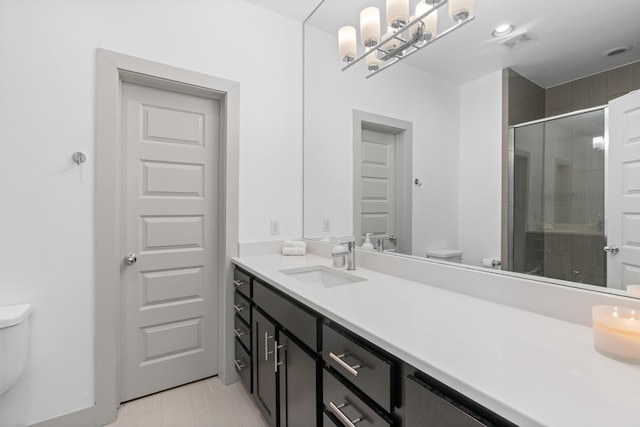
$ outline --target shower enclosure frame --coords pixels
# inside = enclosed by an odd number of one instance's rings
[[[604,121],[604,137],[605,141],[604,150],[604,192],[606,201],[606,193],[608,184],[607,180],[609,163],[608,158],[609,126],[609,108],[607,104],[598,106],[535,120],[514,125],[508,127],[509,136],[508,147],[508,211],[507,226],[508,238],[506,239],[508,259],[507,260],[507,271],[514,271],[514,224],[515,206],[514,202],[515,150],[515,129],[523,127],[538,124],[601,110],[603,111]],[[606,242],[607,236],[607,218],[603,216],[603,234]],[[542,276],[536,276],[536,279],[561,280],[550,277]]]

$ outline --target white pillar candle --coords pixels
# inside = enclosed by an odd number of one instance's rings
[[[374,71],[378,70],[381,64],[381,60],[379,59],[377,50],[374,52],[369,54],[364,58],[365,66],[368,71]]]
[[[378,44],[380,40],[380,13],[378,8],[374,7],[367,7],[360,12],[360,19],[361,41],[363,46],[368,47],[372,47]]]
[[[355,27],[351,26],[345,26],[340,28],[338,32],[339,52],[340,59],[346,62],[353,60],[356,56],[357,49],[356,44],[356,31]]]
[[[437,10],[434,10],[428,15],[424,18],[421,21],[424,26],[424,40],[430,40],[437,35]],[[421,2],[416,5],[415,12],[416,18],[422,15],[432,8],[432,6],[423,2]]]
[[[409,15],[409,0],[386,0],[386,21],[388,26],[395,28],[400,28],[405,25],[408,21]]]
[[[628,285],[626,288],[627,292],[630,296],[639,297],[640,297],[640,284],[637,284],[633,285]]]
[[[474,11],[474,5],[473,0],[449,0],[449,15],[450,19],[456,22],[462,21],[473,15]]]
[[[604,305],[592,306],[592,320],[594,339],[594,346],[597,351],[607,356],[624,362],[640,364],[640,311],[625,307],[619,307]]]

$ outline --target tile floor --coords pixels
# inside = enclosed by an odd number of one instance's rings
[[[239,382],[225,387],[217,376],[189,384],[125,403],[119,408],[117,420],[105,427],[204,427],[217,426],[266,427],[266,423],[260,414],[251,397]]]

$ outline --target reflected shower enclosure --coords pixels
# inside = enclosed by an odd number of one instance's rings
[[[510,231],[509,270],[528,274],[601,286],[606,286],[605,220],[604,216],[605,162],[605,147],[602,140],[605,135],[605,108],[569,114],[510,127],[510,198],[509,209]]]

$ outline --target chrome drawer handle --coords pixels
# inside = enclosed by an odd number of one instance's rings
[[[274,336],[269,336],[267,331],[264,334],[264,347],[265,361],[268,361],[268,355],[274,352],[268,350],[268,340],[272,338],[274,338]]]
[[[248,332],[244,330],[241,328],[237,328],[239,329],[234,329],[234,331],[237,337],[240,338]]]
[[[330,351],[329,356],[341,366],[354,376],[358,376],[358,371],[356,370],[360,368],[364,365],[360,364],[350,365],[345,362],[346,361],[341,360],[349,354],[345,353],[337,355],[331,352]]]
[[[349,419],[346,414],[343,413],[341,409],[349,405],[351,403],[346,402],[337,406],[334,402],[330,401],[329,404],[331,411],[344,423],[349,427],[356,427],[356,424],[364,420],[365,419],[364,415],[353,420]]]
[[[239,360],[234,360],[235,365],[237,370],[239,371],[243,369],[244,367],[249,366],[241,359],[237,359]]]
[[[239,313],[245,309],[247,308],[247,307],[241,304],[234,304],[233,306],[236,312]]]
[[[283,364],[285,362],[279,362],[278,359],[278,350],[284,347],[284,345],[278,345],[278,340],[274,341],[274,352],[273,350],[274,356],[274,372],[277,373],[278,371],[278,366]]]
[[[234,285],[239,288],[240,287],[246,285],[247,285],[247,283],[241,280],[233,280]]]

